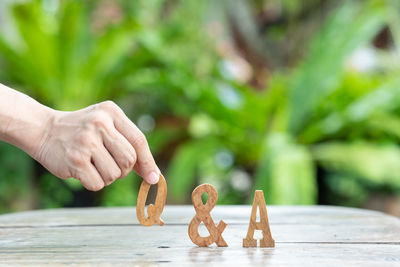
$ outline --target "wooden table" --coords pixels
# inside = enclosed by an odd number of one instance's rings
[[[218,248],[214,246],[207,248],[196,247],[190,240],[187,234],[188,224],[195,213],[192,206],[166,206],[162,216],[166,224],[162,226],[142,227],[137,221],[134,208],[82,208],[28,211],[0,216],[0,265],[64,265],[79,265],[114,266],[121,265],[153,266],[169,264],[175,266],[186,265],[246,265],[279,266],[284,265],[303,266],[347,266],[351,265],[374,266],[400,266],[400,219],[382,213],[358,209],[322,206],[269,206],[268,211],[272,235],[276,242],[276,248],[242,248],[242,240],[247,232],[251,206],[218,206],[214,208],[211,214],[215,222],[222,219],[229,224],[222,235],[230,247]],[[260,231],[256,231],[255,237],[261,237]]]

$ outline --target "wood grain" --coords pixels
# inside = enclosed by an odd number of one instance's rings
[[[151,185],[147,183],[147,182],[143,180],[138,194],[136,212],[138,220],[143,226],[151,226],[157,223],[161,226],[164,225],[164,221],[160,217],[163,211],[166,202],[167,192],[167,186],[166,181],[162,174],[160,174],[159,179],[157,190],[157,194],[156,199],[154,205],[152,204],[149,205],[147,211],[148,216],[146,219],[145,210],[145,206],[148,193]]]
[[[210,213],[213,208],[217,204],[218,194],[216,190],[212,185],[208,184],[202,184],[195,188],[192,193],[192,202],[196,212],[196,214],[193,218],[189,224],[188,230],[188,234],[193,243],[201,247],[207,247],[214,243],[219,247],[227,247],[228,245],[222,236],[222,232],[223,232],[227,225],[224,221],[220,221],[216,227]],[[204,237],[200,236],[199,231],[199,226],[202,221],[211,235]],[[202,200],[202,196],[205,192],[209,195],[206,203],[204,206]]]
[[[275,242],[271,235],[270,226],[269,227],[268,216],[264,196],[262,190],[256,190],[255,193],[249,224],[248,231],[245,239],[243,239],[243,247],[257,247],[257,240],[253,238],[255,230],[261,230],[263,238],[260,241],[260,247],[275,247]],[[260,222],[256,222],[257,208],[259,208]]]
[[[42,210],[0,215],[0,266],[93,266],[152,266],[163,265],[180,266],[185,265],[230,266],[234,265],[251,266],[400,266],[400,219],[379,212],[350,208],[323,206],[268,206],[269,221],[275,241],[275,248],[242,248],[242,239],[248,228],[251,206],[229,206],[217,205],[210,213],[215,222],[223,218],[229,225],[223,233],[225,241],[230,244],[228,248],[212,247],[204,248],[195,246],[187,236],[187,227],[193,216],[193,206],[165,206],[163,214],[166,224],[162,227],[143,227],[136,218],[135,209],[130,207],[106,208],[89,208]],[[261,233],[256,231],[255,236]]]
[[[139,224],[135,211],[135,207],[93,207],[91,208],[67,208],[25,211],[21,212],[0,215],[0,227],[22,227],[76,225],[94,225],[99,224],[106,225]],[[344,207],[326,206],[279,206],[269,205],[268,209],[269,221],[270,225],[283,225],[292,224],[313,226],[315,221],[320,226],[331,226],[333,222],[344,222],[348,225],[363,225],[367,222],[372,225],[388,224],[392,225],[396,225],[400,219],[380,212],[362,209]],[[221,219],[228,219],[230,224],[242,224],[248,226],[252,205],[216,205],[211,213],[214,220]],[[166,205],[164,209],[163,216],[168,223],[177,224],[188,224],[193,217],[193,206],[189,205],[176,205],[170,206]]]

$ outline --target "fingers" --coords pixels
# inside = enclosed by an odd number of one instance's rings
[[[121,170],[121,174],[120,178],[125,177],[131,172],[136,162],[136,158],[137,158],[135,149],[133,147],[124,136],[117,131],[112,125],[112,133],[103,133],[103,141],[104,145],[115,161]]]
[[[160,172],[156,164],[152,155],[146,139],[143,133],[126,117],[124,118],[117,119],[115,124],[116,128],[130,143],[134,148],[136,152],[137,156],[136,164],[134,165],[134,169],[136,173],[143,177],[145,181],[151,184],[154,184],[158,182]]]
[[[52,134],[55,138],[53,147],[58,145],[59,149],[54,151],[48,161],[47,168],[60,177],[74,177],[80,180],[84,187],[90,190],[97,191],[110,184],[117,179],[128,175],[133,169],[149,183],[153,184],[158,182],[160,172],[155,162],[151,153],[145,137],[141,131],[133,124],[119,107],[111,101],[106,101],[75,112],[60,113],[60,117],[52,128],[55,133]],[[59,163],[64,161],[64,165]]]
[[[131,169],[130,163],[135,160],[133,167],[137,174],[143,177],[145,181],[151,184],[154,184],[158,182],[160,171],[156,164],[152,155],[146,139],[144,135],[116,104],[110,101],[106,101],[93,106],[94,110],[98,110],[106,113],[109,115],[108,119],[112,119],[113,128],[116,129],[123,138],[117,136],[109,126],[109,121],[99,117],[96,120],[95,126],[105,129],[103,139],[104,145],[115,160],[116,164],[120,167],[121,172],[121,176],[126,175]],[[132,148],[131,148],[123,141],[125,138]],[[101,166],[96,166],[102,175]],[[127,154],[131,155],[127,158]],[[108,134],[109,139],[106,138]]]
[[[116,180],[117,178],[121,177],[121,171],[117,164],[114,160],[113,158],[104,146],[100,146],[92,155],[92,159],[93,163],[101,177],[103,181],[106,186],[110,184]]]
[[[144,178],[145,181],[151,184],[154,184],[158,182],[160,172],[155,162],[149,147],[146,139],[144,135],[138,128],[121,110],[118,115],[114,121],[115,128],[126,138],[133,147],[136,152],[137,158],[134,167],[135,172]]]
[[[91,191],[98,191],[102,189],[105,185],[103,180],[98,172],[95,167],[91,164],[87,164],[84,168],[75,175],[74,175],[82,184],[85,188]]]

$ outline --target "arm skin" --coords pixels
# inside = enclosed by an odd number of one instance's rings
[[[117,105],[110,101],[99,103],[77,111],[69,112],[57,111],[43,105],[26,95],[0,84],[0,140],[7,142],[23,150],[56,176],[64,179],[72,177],[80,180],[83,186],[89,190],[96,191],[110,184],[119,178],[125,177],[133,170],[151,184],[157,183],[160,171],[155,162],[151,153],[145,136]]]

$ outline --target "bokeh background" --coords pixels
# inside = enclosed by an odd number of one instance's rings
[[[168,180],[168,204],[190,203],[191,191],[200,183],[211,183],[218,189],[220,204],[250,204],[254,189],[263,189],[268,204],[324,204],[361,207],[382,210],[400,217],[400,1],[396,0],[306,0],[134,0],[130,1],[104,0],[99,1],[41,0],[13,1],[0,1],[0,81],[35,98],[42,103],[59,110],[76,110],[109,98],[117,102],[146,135],[157,162]],[[120,180],[99,192],[88,192],[74,179],[62,180],[54,177],[21,151],[5,143],[0,143],[0,213],[38,208],[135,205],[141,179],[132,174],[128,178]]]

